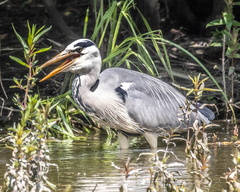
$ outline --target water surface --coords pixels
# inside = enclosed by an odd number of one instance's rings
[[[109,192],[118,192],[123,183],[127,184],[129,191],[146,192],[146,190],[150,185],[150,174],[149,169],[152,165],[149,161],[149,156],[142,156],[138,161],[139,154],[152,152],[144,139],[138,141],[128,150],[120,150],[116,147],[103,147],[106,140],[106,138],[98,135],[89,135],[86,140],[73,141],[69,140],[50,142],[48,144],[50,152],[51,163],[58,165],[58,168],[52,165],[48,176],[51,182],[57,185],[59,191],[64,191],[68,186],[72,186],[70,191],[78,192],[79,191],[90,192],[94,191]],[[234,145],[210,145],[211,158],[209,163],[209,167],[204,174],[212,179],[211,192],[220,191],[225,187],[225,181],[221,178],[228,169],[234,167],[232,160],[231,154],[235,153]],[[185,151],[185,146],[184,142],[178,142],[176,147],[170,147],[170,149],[178,158],[171,156],[167,163],[171,166],[166,170],[170,173],[175,173],[174,177],[177,179],[176,184],[180,185],[183,181],[187,187],[189,192],[200,179],[191,173],[193,170],[189,168],[190,164],[186,162]],[[4,174],[6,170],[6,163],[8,163],[11,156],[11,150],[7,149],[2,146],[0,149],[0,186],[2,183]],[[130,175],[126,181],[123,173],[111,165],[113,163],[118,167],[123,168],[123,162],[127,161],[129,156],[131,159],[130,167],[134,169],[134,173]],[[222,126],[221,128],[214,130],[219,137],[221,141],[227,141],[231,140],[231,135],[229,130]],[[159,145],[159,149],[165,150],[165,145],[160,140]],[[209,143],[212,140],[213,134],[209,132]],[[160,159],[163,153],[159,153]],[[206,187],[208,182],[206,180]]]

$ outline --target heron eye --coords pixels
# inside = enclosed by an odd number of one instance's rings
[[[83,49],[82,48],[78,48],[73,51],[74,52],[81,53]]]

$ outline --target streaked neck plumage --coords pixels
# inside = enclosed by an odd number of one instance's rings
[[[91,89],[95,84],[97,81],[98,77],[100,73],[102,63],[100,53],[97,49],[96,51],[91,53],[91,54],[82,55],[79,60],[79,66],[75,66],[75,70],[71,70],[75,75],[72,86],[72,92],[74,100],[81,106],[85,108],[87,108],[85,101],[86,100],[90,97],[91,97],[92,93]]]

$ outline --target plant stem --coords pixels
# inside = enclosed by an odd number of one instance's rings
[[[29,71],[27,80],[27,84],[25,90],[24,100],[23,105],[23,109],[26,109],[27,105],[27,101],[29,93],[30,85],[30,83],[32,79],[32,63],[31,58],[28,58],[27,61],[29,65]]]
[[[223,90],[225,94],[227,94],[226,87],[226,82],[225,67],[225,55],[226,41],[226,36],[224,33],[223,38],[223,42],[222,57],[222,71],[223,85]],[[227,109],[227,104],[226,107]]]
[[[231,58],[231,66],[233,71],[231,71],[231,103],[234,103],[234,77],[235,63],[235,59],[233,58]]]
[[[223,89],[224,93],[226,96],[227,97],[228,97],[226,85],[226,74],[225,65],[226,63],[225,58],[226,42],[226,36],[224,33],[223,38],[223,42],[222,57],[222,73],[223,85]],[[228,117],[229,109],[229,103],[225,102],[226,110],[226,118]]]

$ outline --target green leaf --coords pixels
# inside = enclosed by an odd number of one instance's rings
[[[233,36],[229,31],[225,30],[221,31],[224,32],[222,33],[226,35],[226,40],[228,38],[232,39],[233,37]]]
[[[31,34],[32,36],[32,44],[36,43],[34,41],[34,39],[36,35],[35,32],[36,34],[36,29],[37,25],[36,24],[32,24]]]
[[[86,38],[87,34],[86,36],[87,32],[87,29],[89,21],[89,6],[86,11],[86,13],[84,22],[83,33],[83,38]]]
[[[13,24],[12,23],[12,27],[14,31],[14,32],[16,35],[18,39],[22,45],[24,49],[28,49],[28,46],[21,36],[18,34]]]
[[[223,13],[223,18],[227,29],[230,31],[233,24],[232,22],[234,19],[234,18],[233,14],[226,12]]]
[[[209,78],[207,77],[205,78],[202,80],[201,80],[199,84],[204,84],[204,82]]]
[[[229,58],[238,58],[239,59],[240,58],[240,54],[236,53],[230,56],[232,57]]]
[[[19,88],[19,86],[15,85],[13,85],[8,87],[12,88]]]
[[[207,24],[206,27],[216,26],[223,25],[225,24],[223,19],[216,19],[218,20],[214,20]]]
[[[27,42],[30,47],[32,46],[33,40],[33,36],[31,27],[29,23],[29,21],[27,21],[28,33],[28,37]]]
[[[51,25],[50,27],[40,32],[39,31],[41,30],[38,30],[37,34],[38,33],[35,37],[34,36],[33,43],[36,43],[42,35],[43,35],[49,31],[52,27]],[[42,26],[41,31],[43,28]]]
[[[11,59],[24,66],[28,68],[29,68],[29,65],[20,59],[16,57],[12,56],[9,56]]]
[[[37,30],[38,31],[34,34],[36,35],[40,33],[45,27],[45,25],[43,26]]]
[[[42,48],[34,52],[33,54],[36,54],[48,51],[49,50],[53,47],[51,45],[50,47],[44,48]]]
[[[203,88],[204,91],[223,91],[221,89],[217,89],[207,88]]]
[[[221,47],[222,45],[222,43],[214,43],[210,44],[210,46]]]
[[[38,63],[38,60],[36,60],[32,62],[32,67]]]
[[[240,6],[240,2],[233,2],[232,4],[233,6],[236,5]]]
[[[68,122],[61,107],[59,106],[56,107],[56,108],[58,115],[61,119],[63,123],[65,128],[66,128],[67,132],[73,136],[74,135],[72,131],[70,123],[68,123]]]
[[[188,96],[195,91],[193,90],[195,89],[190,89],[186,94]]]
[[[238,26],[239,27],[240,26],[240,22],[239,22],[235,20],[232,22],[233,26]]]
[[[228,75],[229,76],[233,75],[235,71],[235,67],[231,66],[230,68],[229,66]]]
[[[16,84],[16,85],[20,86],[20,83],[14,76],[13,79]]]

